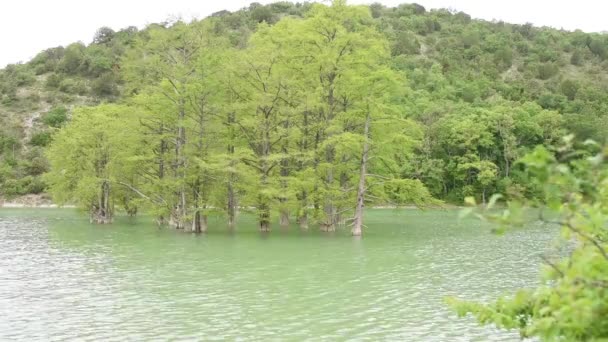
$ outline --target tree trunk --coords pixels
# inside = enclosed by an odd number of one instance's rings
[[[201,233],[206,233],[208,230],[208,216],[204,214],[201,214],[200,217],[200,229]]]
[[[113,222],[113,210],[110,198],[110,185],[108,181],[103,181],[101,185],[101,190],[98,199],[97,203],[93,204],[90,213],[90,222],[97,224],[109,224]]]
[[[334,171],[332,166],[330,166],[327,172],[326,181],[326,189],[328,192],[325,199],[324,208],[325,220],[321,225],[321,231],[331,232],[335,231],[336,217],[336,209],[333,196]],[[328,125],[334,120],[335,99],[334,95],[334,85],[337,75],[334,70],[325,76],[327,81],[327,108],[325,120]],[[327,165],[334,165],[335,159],[334,151],[332,146],[327,146],[325,153],[325,161],[329,164]],[[330,139],[333,135],[333,133],[328,132],[326,139]]]
[[[227,147],[227,150],[230,160],[228,176],[227,193],[227,204],[228,226],[230,230],[234,229],[236,224],[237,204],[236,196],[234,187],[234,183],[236,180],[236,175],[235,170],[236,164],[234,159],[235,147],[231,140],[234,139],[234,133],[235,113],[229,113],[227,118],[228,132],[230,140]]]
[[[228,185],[227,203],[228,225],[229,229],[234,229],[236,224],[236,199],[235,197],[233,185],[231,180],[229,180]]]
[[[321,229],[322,231],[331,232],[335,231],[336,227],[336,208],[331,198],[329,198],[326,202],[325,207],[324,205],[325,220],[321,225]]]
[[[299,218],[299,225],[301,230],[307,230],[309,229],[308,220],[308,216],[306,212],[304,212]]]
[[[183,120],[185,120],[185,104],[183,99],[180,98],[178,118],[178,125],[175,149],[175,169],[174,171],[177,182],[178,182],[177,203],[173,211],[170,224],[177,229],[182,229],[186,228],[186,217],[187,205],[185,183],[185,163],[184,148],[186,141],[186,134]]]
[[[197,210],[194,215],[194,217],[192,223],[192,231],[196,233],[206,233],[208,228],[207,219],[207,215],[202,214],[200,210]]]
[[[262,141],[259,147],[260,168],[261,176],[260,180],[261,188],[264,189],[268,186],[268,179],[271,167],[268,161],[271,151],[269,118],[271,111],[265,108],[262,113],[264,113],[263,128],[261,133]],[[268,232],[271,230],[270,225],[270,198],[261,192],[258,195],[258,207],[257,205],[260,232]]]
[[[284,227],[288,227],[290,224],[289,213],[286,209],[282,209],[280,212],[280,226],[286,228]]]
[[[366,118],[364,130],[364,142],[360,168],[360,176],[357,193],[357,200],[353,222],[353,226],[351,232],[353,236],[358,236],[362,235],[363,219],[364,200],[366,189],[365,181],[366,179],[366,172],[369,150],[369,137],[370,115],[368,110]]]
[[[258,214],[259,226],[260,232],[270,232],[270,209],[269,200],[265,194],[259,193],[258,196],[258,202],[257,206]],[[261,184],[262,188],[267,187],[267,182],[268,166],[265,160],[262,163],[262,167]]]
[[[286,194],[288,193],[288,185],[287,178],[290,174],[288,152],[287,139],[284,140],[286,141],[282,144],[281,151],[284,157],[280,161],[280,175],[281,179],[280,182],[282,191],[279,199],[280,205],[280,226],[284,228],[289,226],[290,222],[289,215],[289,210],[286,208],[288,199]],[[288,133],[290,124],[288,119],[283,123],[283,127]]]
[[[197,179],[193,186],[193,202],[196,207],[193,217],[192,222],[192,231],[196,233],[206,233],[207,229],[207,216],[201,212],[201,205],[204,210],[205,206],[204,192],[202,188],[200,179]]]
[[[322,222],[321,226],[321,230],[326,232],[330,232],[335,231],[336,208],[335,207],[332,194],[330,194],[325,198],[324,210],[325,218],[324,222]],[[333,183],[333,171],[330,166],[330,169],[328,170],[327,179],[326,177],[327,187],[330,193],[332,191],[331,186]]]
[[[302,191],[298,197],[300,204],[300,208],[298,218],[298,223],[300,227],[300,229],[304,230],[308,230],[309,226],[308,225],[308,210],[307,193],[306,191]]]
[[[165,176],[165,156],[167,149],[167,144],[165,139],[160,139],[158,150],[158,166],[157,177],[161,183]],[[160,214],[156,218],[155,220],[158,226],[163,226],[167,224],[167,221],[164,215]],[[158,129],[159,130],[154,133],[163,136],[165,128],[163,123],[161,123]]]
[[[269,207],[263,198],[260,195],[258,206],[258,212],[259,228],[260,232],[269,232],[271,231],[270,224],[270,211]]]
[[[187,224],[185,216],[184,211],[180,206],[179,204],[175,206],[171,212],[168,224],[169,224],[169,226],[175,229],[184,229],[186,228],[188,224]]]

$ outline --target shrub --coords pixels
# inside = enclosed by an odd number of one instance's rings
[[[114,30],[106,26],[102,26],[104,27],[99,28],[96,32],[93,39],[93,43],[98,44],[105,44],[110,43],[113,38],[115,34]]]
[[[396,56],[404,54],[419,54],[421,46],[416,37],[412,34],[408,32],[399,32],[397,35],[392,47],[392,55]]]
[[[10,199],[23,193],[23,190],[19,181],[15,179],[7,179],[2,183],[1,190],[0,192],[6,197]]]
[[[502,47],[504,48],[499,48],[494,54],[494,61],[498,64],[502,64],[504,67],[509,68],[512,64],[513,58],[513,54],[511,49],[507,47]]]
[[[51,110],[45,115],[43,116],[42,120],[45,125],[56,128],[60,127],[67,121],[68,117],[67,114],[69,113],[65,107],[59,106],[61,107],[56,107]]]
[[[18,150],[20,147],[19,141],[16,137],[7,135],[0,133],[0,155],[4,155],[11,154],[13,150]]]
[[[47,78],[45,83],[45,87],[48,89],[59,89],[61,83],[64,77],[60,75],[55,73],[51,73]]]
[[[38,194],[44,192],[46,188],[46,184],[44,182],[40,177],[26,176],[20,180],[21,186],[23,193],[21,194]]]
[[[34,146],[44,147],[48,145],[49,144],[51,140],[51,136],[50,132],[43,131],[45,132],[40,132],[33,134],[31,138],[29,143]]]
[[[46,185],[40,177],[27,176],[20,179],[6,179],[0,188],[3,195],[9,198],[22,195],[31,194],[37,194],[42,193],[46,189]]]
[[[545,109],[562,109],[567,101],[566,97],[562,95],[546,92],[541,95],[537,101],[539,105]]]
[[[59,90],[66,93],[70,93],[71,94],[76,92],[76,82],[72,79],[67,78],[62,81],[61,82],[59,86]]]
[[[118,95],[118,88],[114,77],[111,73],[107,73],[102,75],[94,81],[92,82],[91,89],[92,93],[97,96],[102,97],[109,97]]]
[[[542,80],[547,80],[557,74],[559,70],[557,66],[553,63],[545,63],[538,65],[537,72],[537,77]]]
[[[601,58],[602,60],[608,57],[608,50],[607,43],[602,41],[600,38],[596,38],[592,39],[588,46],[589,50],[594,54]]]
[[[579,86],[577,82],[568,79],[563,81],[560,85],[560,91],[570,100],[574,100],[578,91]]]
[[[250,15],[252,20],[257,23],[265,22],[271,24],[275,22],[274,16],[271,10],[268,6],[259,5],[252,10]]]

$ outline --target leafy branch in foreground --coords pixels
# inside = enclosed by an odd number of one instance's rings
[[[536,220],[560,227],[563,240],[575,242],[567,256],[557,260],[543,257],[545,265],[541,285],[535,289],[522,289],[513,295],[500,298],[495,303],[483,304],[463,301],[453,298],[448,299],[449,304],[461,317],[471,313],[481,324],[493,324],[504,329],[519,329],[521,337],[538,337],[543,340],[588,341],[602,341],[608,338],[608,170],[608,147],[600,148],[593,142],[586,142],[582,148],[574,148],[572,137],[568,136],[561,147],[550,149],[540,146],[520,161],[533,182],[542,192],[542,200],[535,203],[520,201],[511,203],[502,212],[490,211],[500,196],[494,196],[487,207],[479,209],[466,209],[465,213],[474,213],[480,217],[500,224],[502,231],[523,220],[523,211],[514,209],[532,205],[540,207],[539,214]]]

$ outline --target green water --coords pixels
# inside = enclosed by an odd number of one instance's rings
[[[468,299],[487,300],[512,289],[536,285],[538,276],[539,254],[549,247],[554,235],[551,229],[538,225],[501,237],[493,236],[475,220],[458,222],[456,211],[373,210],[367,213],[367,228],[363,239],[351,238],[345,231],[334,234],[275,230],[269,235],[258,235],[253,221],[242,220],[237,234],[223,233],[221,221],[210,220],[211,232],[203,236],[158,229],[144,218],[135,223],[123,217],[113,226],[92,226],[74,211],[65,209],[23,210],[1,209],[0,214],[0,340],[266,340],[290,340],[518,341],[518,334],[479,326],[470,319],[458,319],[442,304],[445,296],[458,295]]]

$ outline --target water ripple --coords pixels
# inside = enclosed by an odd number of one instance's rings
[[[319,234],[279,233],[263,238],[253,232],[231,235],[218,232],[200,237],[159,230],[151,225],[123,222],[111,227],[93,227],[77,216],[53,211],[46,215],[15,214],[0,216],[0,340],[56,341],[191,340],[274,340],[447,341],[518,341],[518,334],[479,326],[467,319],[457,319],[443,304],[444,296],[455,295],[469,299],[488,300],[519,287],[536,285],[538,254],[547,247],[553,236],[546,228],[538,227],[499,237],[490,235],[473,221],[463,224],[456,223],[455,213],[370,213],[369,234],[362,240],[354,240],[344,234],[330,236]]]

